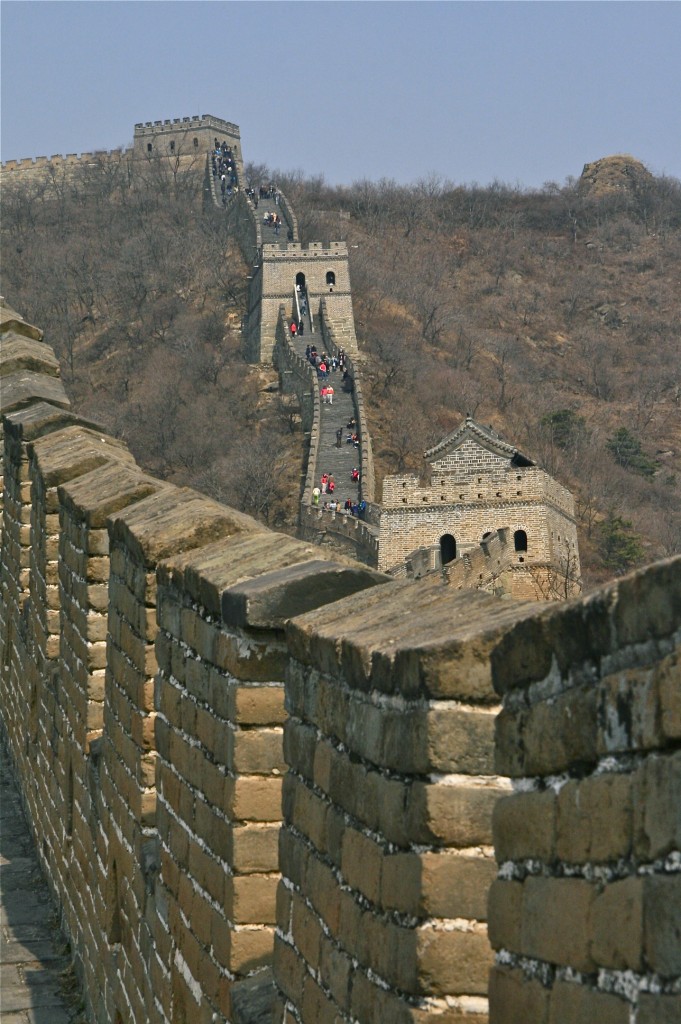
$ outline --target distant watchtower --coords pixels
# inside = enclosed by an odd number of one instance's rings
[[[301,243],[294,242],[263,245],[259,265],[254,268],[249,290],[248,324],[244,340],[244,354],[250,362],[272,362],[275,330],[280,304],[292,309],[297,286],[308,294],[310,312],[317,318],[323,299],[328,318],[345,325],[346,330],[344,344],[348,352],[356,351],[347,247],[345,241]]]
[[[447,565],[475,550],[488,537],[500,529],[509,531],[510,559],[504,573],[504,590],[519,598],[564,598],[580,591],[580,569],[573,495],[518,450],[501,439],[495,432],[468,417],[462,425],[424,455],[430,470],[430,482],[422,485],[416,476],[391,476],[384,479],[379,542],[379,569],[388,570],[398,565],[418,548],[435,548],[438,565]]]
[[[157,156],[161,155],[165,157],[173,156],[183,159],[200,157],[202,161],[214,147],[217,139],[218,144],[225,142],[231,149],[235,159],[240,180],[244,180],[239,126],[215,116],[206,114],[205,115],[153,121],[135,124],[134,132],[133,153],[135,158]]]

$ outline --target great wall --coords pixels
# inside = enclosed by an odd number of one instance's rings
[[[498,596],[506,573],[523,574],[527,556],[505,503],[521,509],[534,480],[546,538],[570,525],[570,496],[525,457],[471,421],[430,454],[431,484],[400,478],[384,489],[383,506],[434,506],[432,531],[404,561],[400,579],[378,571],[381,507],[377,506],[343,245],[299,243],[294,212],[284,198],[281,207],[292,241],[269,241],[247,195],[240,189],[224,210],[254,264],[243,343],[249,359],[275,359],[283,387],[298,396],[312,454],[301,505],[301,540],[274,533],[240,513],[143,473],[124,446],[71,409],[53,352],[39,330],[6,305],[2,307],[0,363],[4,439],[0,627],[2,727],[40,859],[73,949],[90,1019],[98,1024],[214,1022],[228,1024],[425,1024],[676,1024],[681,1018],[681,557],[652,565],[586,597],[550,604]],[[341,343],[357,366],[353,399],[362,438],[362,486],[369,513],[367,522],[338,516],[321,533],[310,497],[324,440],[317,380],[288,332],[301,271],[327,351]],[[136,126],[135,146],[191,142],[206,158],[219,118]],[[440,497],[490,512],[470,533],[458,526],[456,557],[441,539]],[[457,477],[461,453],[476,465],[465,482]],[[230,124],[228,138],[242,164],[238,128]],[[325,544],[329,529],[348,554]]]

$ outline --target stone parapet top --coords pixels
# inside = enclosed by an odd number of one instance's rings
[[[105,434],[99,434],[77,423],[68,426],[32,441],[29,447],[29,453],[48,487],[61,484],[77,476],[83,475],[112,460],[135,466],[134,458],[123,443]]]
[[[83,419],[68,409],[53,405],[47,402],[37,402],[7,415],[4,419],[5,433],[19,441],[30,442],[46,434],[61,430],[69,426],[80,425],[94,430],[98,430],[98,425],[91,421]]]
[[[162,490],[167,486],[160,481],[143,473],[134,463],[116,460],[106,462],[90,472],[80,475],[66,483],[59,486],[58,493],[60,504],[76,521],[86,523],[89,528],[102,529],[107,525],[108,517],[129,505]]]
[[[23,317],[9,306],[7,304],[3,296],[0,296],[0,333],[4,334],[11,331],[24,335],[37,341],[41,341],[43,337],[43,331],[37,327],[28,323]]]
[[[160,565],[158,571],[159,585],[171,585],[180,590],[226,624],[232,626],[246,625],[258,628],[282,628],[285,620],[312,607],[382,582],[385,577],[340,556],[332,561],[320,560],[318,547],[266,530],[254,522],[254,528],[205,547],[169,558]]]
[[[49,376],[43,371],[38,372],[21,369],[12,372],[2,378],[2,402],[1,413],[5,413],[37,401],[44,401],[67,408],[71,405],[60,379],[54,376]]]
[[[2,333],[2,344],[0,348],[0,377],[4,378],[10,374],[25,370],[42,373],[51,377],[60,377],[59,362],[50,346],[26,335],[16,331],[13,324],[12,329]]]
[[[398,693],[405,697],[422,696],[447,699],[473,700],[494,703],[497,699],[492,688],[490,656],[510,627],[519,621],[536,616],[537,608],[534,602],[508,602],[476,591],[463,593],[401,581],[392,581],[390,585],[335,603],[332,609],[322,609],[296,618],[287,628],[288,640],[293,655],[304,664],[323,664],[324,671],[338,678],[353,679],[358,689],[372,689]]]
[[[681,631],[681,556],[676,556],[635,572],[587,597],[537,611],[530,621],[521,622],[509,632],[492,656],[495,689],[502,696],[518,688],[527,688],[526,700],[544,700],[547,694],[531,685],[550,678],[556,691],[573,687],[577,678],[589,676],[589,665],[598,671],[606,659],[630,645],[651,645],[657,640],[668,638]]]
[[[119,541],[133,551],[137,559],[151,567],[163,559],[200,547],[245,531],[259,529],[254,520],[191,489],[167,485],[156,493],[119,513],[110,524],[111,541]]]

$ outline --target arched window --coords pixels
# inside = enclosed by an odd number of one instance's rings
[[[199,147],[199,141],[197,137],[194,137],[193,142],[194,149]]]
[[[440,539],[440,546],[441,564],[445,565],[456,559],[456,542],[454,537],[449,534],[445,534]]]
[[[335,272],[331,271],[326,271],[326,281],[327,285],[335,285],[336,281]]]
[[[514,534],[514,550],[517,552],[527,552],[527,533],[523,530],[517,530]]]
[[[147,152],[150,153],[152,152],[152,143],[148,143],[147,146]]]
[[[175,152],[175,141],[170,141],[170,152],[173,153]]]

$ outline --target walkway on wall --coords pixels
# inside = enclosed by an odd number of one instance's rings
[[[71,962],[56,945],[63,940],[54,922],[55,911],[37,862],[32,838],[23,815],[18,791],[13,778],[7,753],[0,739],[0,1016],[5,1024],[74,1024],[83,1019],[75,1004],[69,1004],[62,995],[61,982]]]
[[[359,496],[359,485],[351,480],[352,469],[360,466],[360,452],[351,444],[346,443],[347,435],[352,432],[347,428],[347,424],[354,415],[354,405],[351,393],[345,392],[342,387],[342,371],[329,374],[328,381],[334,388],[333,404],[321,404],[321,434],[317,467],[318,473],[317,486],[321,485],[318,477],[323,473],[333,475],[336,485],[334,494],[341,508],[347,498],[357,503]],[[323,342],[319,331],[311,335],[309,317],[305,317],[306,330],[302,337],[296,336],[293,346],[298,355],[304,358],[307,345],[315,343],[321,355]],[[337,448],[336,433],[337,429],[342,429],[341,447]],[[320,508],[328,500],[328,496],[321,495],[320,500]],[[317,386],[320,391],[325,382],[317,378]]]
[[[320,439],[316,470],[316,485],[320,486],[321,474],[326,473],[333,476],[336,486],[333,496],[342,510],[347,498],[354,503],[359,502],[361,494],[360,483],[353,483],[351,476],[353,468],[361,466],[361,452],[345,440],[351,431],[346,426],[355,415],[355,407],[352,394],[344,391],[342,387],[342,371],[329,373],[329,381],[335,389],[332,404],[321,403]],[[282,215],[281,206],[271,197],[258,197],[258,204],[253,213],[260,225],[262,244],[277,244],[286,249],[288,243],[287,238],[288,226]],[[323,338],[318,328],[313,334],[309,308],[304,317],[305,330],[302,337],[298,335],[292,340],[294,349],[301,358],[305,358],[305,350],[308,344],[315,344],[320,354],[324,348]],[[278,235],[273,227],[265,222],[266,213],[276,213],[283,219]],[[320,495],[320,509],[332,498],[328,495]],[[337,445],[336,433],[340,428],[342,432],[341,446]],[[296,283],[293,277],[290,284],[291,303]],[[214,187],[213,197],[216,204],[220,205],[217,191]],[[321,390],[324,382],[317,377],[316,387]],[[372,533],[379,533],[375,527],[367,526]],[[286,309],[290,319],[291,304]]]

